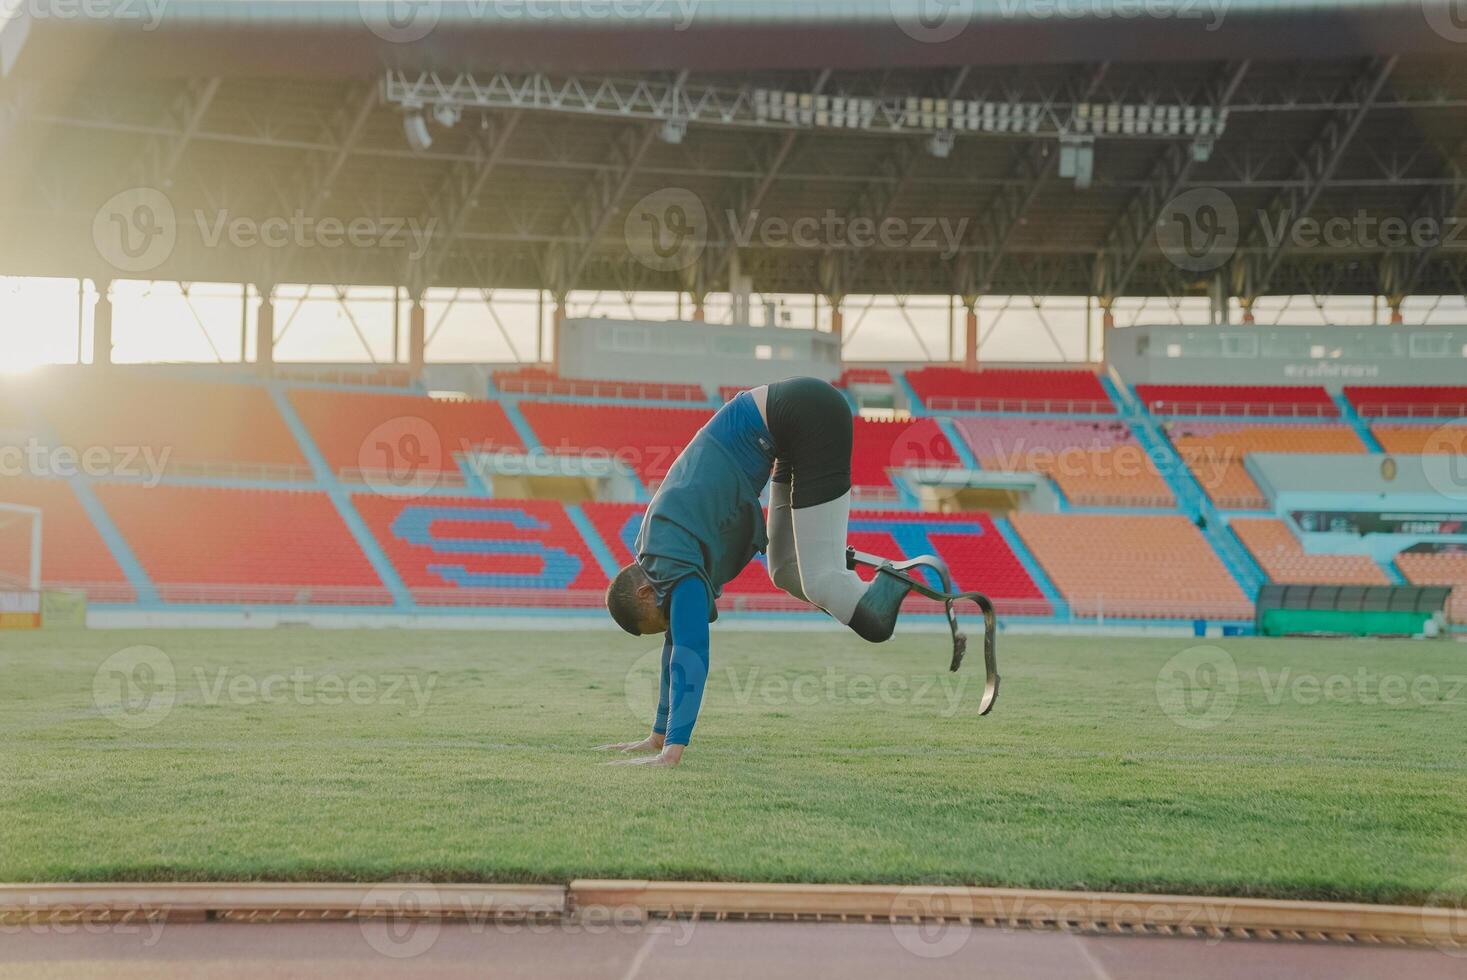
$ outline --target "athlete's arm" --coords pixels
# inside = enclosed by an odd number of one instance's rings
[[[653,764],[676,765],[690,739],[700,708],[709,665],[708,597],[706,588],[697,576],[690,576],[677,583],[672,592],[668,636],[664,646],[664,667],[662,673],[662,688],[666,709],[659,703],[658,721],[665,733],[665,743],[659,755],[635,761]]]

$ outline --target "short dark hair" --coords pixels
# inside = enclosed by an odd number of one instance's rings
[[[606,605],[611,616],[624,631],[634,636],[641,636],[641,612],[637,591],[647,580],[646,575],[638,564],[633,562],[622,569],[612,580],[606,592]]]

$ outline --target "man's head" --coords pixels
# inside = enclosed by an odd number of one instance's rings
[[[658,605],[655,590],[640,566],[634,562],[623,568],[612,581],[606,593],[606,604],[611,616],[622,629],[633,635],[657,634],[667,631],[668,625],[666,617]]]

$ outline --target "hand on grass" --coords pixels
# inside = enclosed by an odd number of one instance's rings
[[[684,745],[666,745],[657,755],[650,755],[632,758],[614,760],[608,764],[615,765],[630,765],[675,766],[679,764],[683,751]]]
[[[625,753],[656,752],[662,750],[665,736],[653,733],[641,740],[608,744],[597,746],[597,750],[604,751],[613,751]]]

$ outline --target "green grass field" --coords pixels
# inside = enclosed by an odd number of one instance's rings
[[[1199,651],[1187,640],[1012,637],[1001,643],[1004,692],[993,715],[977,718],[980,673],[947,674],[943,637],[913,635],[876,648],[837,634],[715,632],[712,673],[701,722],[681,768],[610,767],[592,745],[642,735],[652,707],[654,644],[616,634],[258,631],[0,635],[0,879],[376,879],[408,873],[444,880],[561,881],[580,876],[984,884],[1393,901],[1467,895],[1467,652],[1463,643],[1226,640]]]

